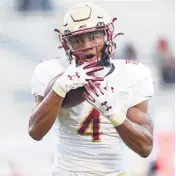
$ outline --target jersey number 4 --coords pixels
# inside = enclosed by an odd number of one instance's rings
[[[83,121],[81,124],[80,128],[76,131],[81,135],[85,135],[92,136],[92,141],[95,142],[101,141],[100,140],[100,134],[101,136],[102,132],[100,132],[100,112],[98,111],[94,108],[90,113]],[[89,128],[90,129],[91,127],[91,132],[87,132]]]

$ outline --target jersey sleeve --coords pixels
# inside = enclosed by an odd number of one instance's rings
[[[140,103],[141,102],[146,101],[144,100],[149,100],[153,95],[154,91],[153,86],[153,82],[152,78],[148,77],[149,78],[143,78],[138,82],[135,84],[137,85],[133,85],[131,89],[132,89],[131,92],[131,99],[130,103],[132,107],[133,106]]]
[[[154,92],[153,81],[150,70],[148,69],[147,69],[144,75],[141,76],[140,74],[139,78],[131,85],[130,85],[129,89],[129,93],[128,108],[129,108],[138,104],[144,101],[148,100],[153,96]]]
[[[43,96],[44,96],[44,93],[47,86],[52,79],[64,72],[64,69],[68,66],[63,66],[60,61],[60,60],[56,58],[53,58],[45,60],[38,65],[36,67],[33,73],[32,79],[31,82],[31,91],[34,96],[38,95]]]
[[[153,81],[151,73],[147,66],[139,65],[139,67],[134,65],[127,65],[123,70],[122,74],[123,76],[122,75],[119,81],[118,79],[118,84],[119,82],[122,83],[118,85],[117,83],[116,88],[116,90],[120,89],[117,91],[116,98],[119,105],[124,112],[126,112],[129,108],[134,106],[142,102],[150,99],[153,95],[154,94]],[[121,87],[119,86],[122,85]]]
[[[44,96],[45,86],[46,88],[46,82],[45,82],[42,74],[42,70],[41,67],[37,66],[34,71],[33,74],[31,81],[31,85],[30,83],[31,89],[31,93],[35,96],[37,95]]]

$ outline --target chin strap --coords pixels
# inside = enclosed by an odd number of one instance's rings
[[[113,63],[111,63],[111,67],[109,71],[105,76],[105,77],[111,74],[111,72],[112,74],[115,69],[115,67]]]
[[[113,44],[108,41],[106,41],[103,48],[102,52],[102,56],[100,60],[98,62],[99,65],[102,66],[109,67],[111,65],[110,60],[110,58],[115,51],[116,49],[116,43],[113,43]],[[109,51],[110,44],[111,45],[113,45],[114,49],[114,51],[112,52]],[[114,40],[117,36],[121,35],[123,35],[125,34],[121,32],[117,34],[116,34],[114,38]]]
[[[107,41],[106,41],[103,48],[102,52],[101,56],[102,55],[101,59],[97,62],[97,65],[108,67],[112,66],[111,65],[110,60],[110,56],[109,47],[110,43]]]
[[[110,61],[111,54],[109,50],[109,48],[110,42],[106,41],[103,48],[102,52],[102,56],[101,58],[97,63],[97,65],[103,66],[107,68],[111,68],[109,70],[104,77],[105,77],[111,74],[115,69],[114,63],[113,65]]]

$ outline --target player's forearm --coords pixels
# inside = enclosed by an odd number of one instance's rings
[[[33,111],[30,118],[29,125],[29,133],[32,138],[36,140],[41,140],[51,128],[55,121],[58,113],[60,109],[63,99],[63,97],[61,97],[54,92],[55,91],[50,91],[50,92],[47,96]]]
[[[115,127],[117,131],[126,145],[142,157],[148,157],[152,150],[153,144],[153,140],[152,135],[149,130],[145,127],[132,122],[128,119],[126,119],[122,125]]]

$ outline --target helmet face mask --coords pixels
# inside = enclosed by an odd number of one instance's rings
[[[79,4],[74,7],[65,15],[64,20],[62,31],[60,31],[56,29],[55,31],[59,32],[59,38],[63,48],[64,48],[70,60],[72,60],[72,56],[75,56],[78,61],[79,64],[82,64],[84,62],[94,61],[97,60],[97,61],[101,59],[102,55],[105,51],[108,53],[109,57],[113,54],[113,46],[114,48],[115,44],[113,41],[113,37],[114,27],[113,22],[115,21],[110,22],[109,17],[104,10],[92,4]]]
[[[105,39],[105,35],[104,31],[100,30],[96,31],[85,33],[78,35],[68,37],[68,40],[69,48],[71,48],[73,55],[75,55],[78,59],[83,61],[86,62],[98,60],[101,56],[101,53],[104,45]]]

